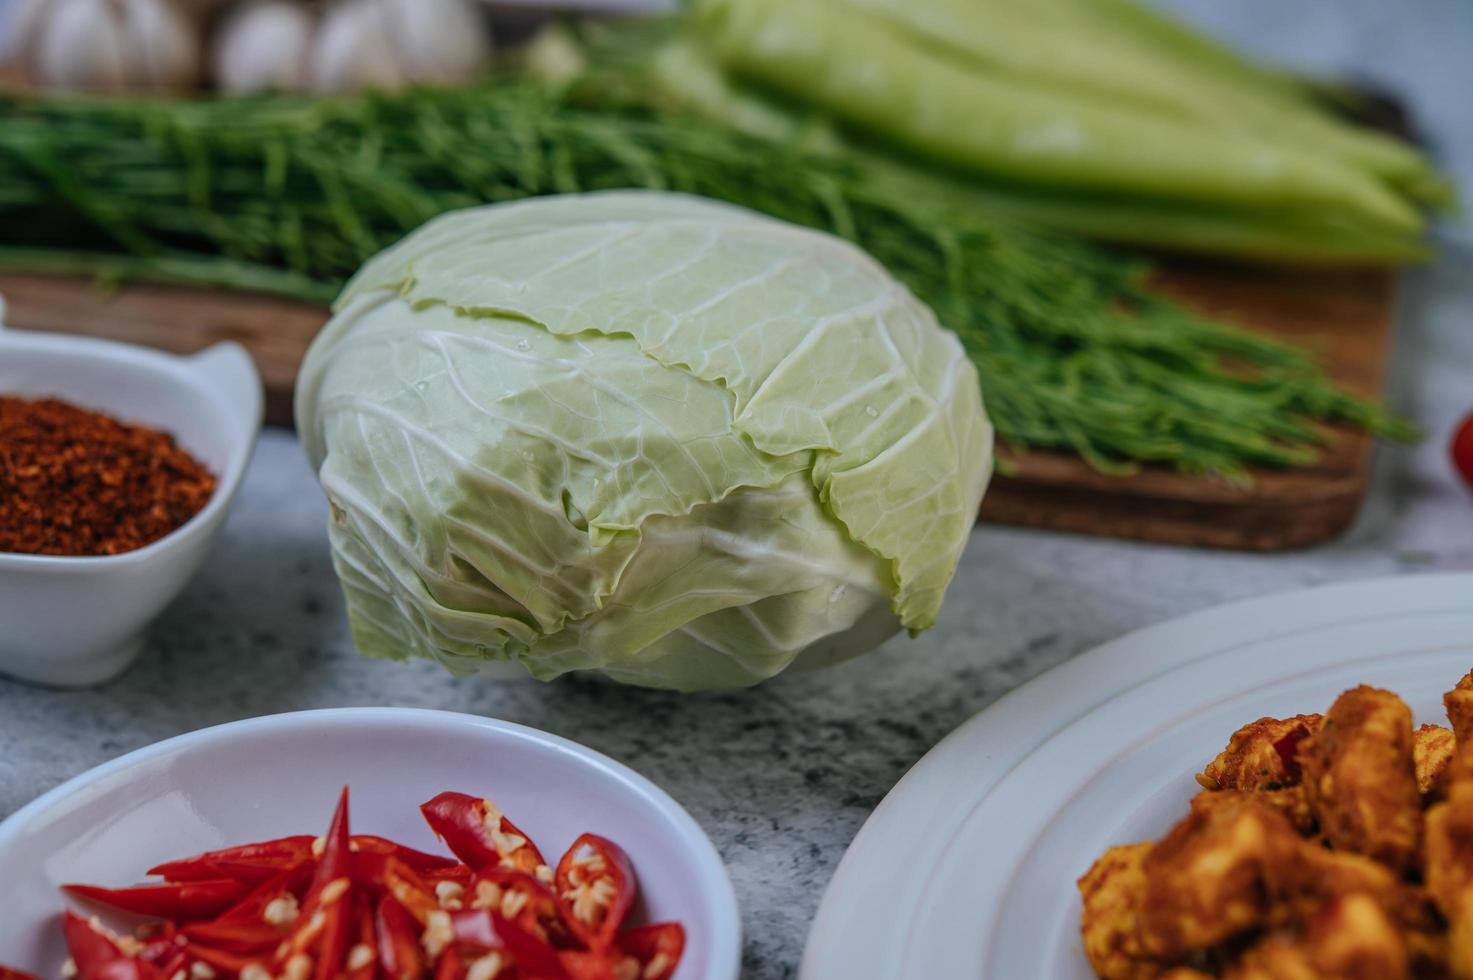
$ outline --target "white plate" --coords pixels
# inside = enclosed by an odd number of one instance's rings
[[[1182,816],[1197,787],[1192,776],[1222,748],[1232,730],[1260,716],[1324,710],[1344,689],[1363,682],[1395,690],[1410,704],[1419,722],[1443,721],[1440,696],[1473,666],[1473,574],[1402,577],[1338,585],[1231,604],[1136,632],[1057,667],[999,700],[942,741],[902,779],[865,823],[837,869],[813,924],[800,974],[801,980],[843,980],[859,976],[903,980],[1043,977],[1068,980],[1092,978],[1078,936],[1077,879],[1109,845],[1158,837]]]
[[[324,832],[342,785],[350,784],[353,831],[382,835],[431,852],[444,853],[418,813],[418,804],[447,789],[488,796],[554,861],[584,830],[609,837],[628,851],[643,897],[633,916],[644,921],[678,920],[685,924],[688,945],[676,980],[735,980],[740,964],[740,921],[732,887],[717,851],[691,817],[662,790],[621,764],[565,739],[508,722],[446,712],[396,708],[348,708],[277,715],[219,726],[160,742],[96,768],[47,793],[0,824],[0,963],[55,977],[65,956],[58,919],[65,902],[57,887],[67,881],[117,886],[135,883],[155,863],[210,849],[291,834]]]

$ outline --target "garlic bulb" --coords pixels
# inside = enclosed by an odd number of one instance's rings
[[[309,60],[310,85],[320,91],[341,91],[365,87],[398,88],[413,82],[455,82],[471,77],[481,69],[490,55],[490,42],[474,6],[466,0],[345,0],[328,11],[313,44]]]
[[[304,8],[283,0],[258,0],[231,11],[219,29],[214,42],[212,58],[215,82],[226,92],[244,93],[275,89],[299,89],[305,81],[307,53],[315,27],[313,18]]]
[[[394,38],[402,67],[407,77],[416,82],[451,82],[463,79],[485,66],[488,47],[485,30],[476,10],[464,0],[397,0],[391,3],[378,3],[386,15],[385,25],[390,37]]]
[[[398,62],[392,41],[385,29],[385,18],[379,7],[387,5],[375,0],[350,0],[333,7],[325,17],[312,48],[309,85],[321,91],[345,91],[363,88],[397,89],[407,84],[408,79]]]
[[[188,87],[196,81],[200,58],[200,44],[195,23],[173,0],[18,0],[11,22],[15,55],[33,81],[44,87],[101,91],[155,91]]]

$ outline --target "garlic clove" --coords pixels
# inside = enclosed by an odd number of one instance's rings
[[[221,8],[231,4],[231,0],[177,0],[187,14],[197,22],[201,22]]]
[[[389,36],[393,39],[399,64],[408,78],[415,81],[448,83],[466,80],[478,74],[489,61],[491,46],[489,35],[476,9],[466,0],[378,0],[379,8],[389,24]]]
[[[123,48],[125,41],[112,5],[105,0],[51,0],[46,10],[38,15],[28,49],[22,54],[28,73],[41,86],[70,90],[119,91],[124,87],[127,61]]]
[[[305,83],[305,67],[314,27],[313,18],[305,9],[283,0],[259,0],[232,11],[222,25],[216,39],[212,58],[215,81],[226,92],[245,93],[274,89],[297,89]]]
[[[9,23],[14,34],[14,53],[34,82],[45,87],[113,92],[131,89],[153,90],[188,86],[196,79],[199,60],[199,44],[194,23],[170,0],[23,0]]]
[[[200,43],[195,26],[173,0],[124,0],[122,26],[124,36],[125,78],[131,90],[158,91],[191,87],[197,82],[200,65]]]
[[[392,90],[402,88],[408,81],[398,62],[392,41],[387,32],[386,24],[373,0],[349,0],[332,7],[325,16],[313,43],[309,69],[311,86],[318,91],[347,91],[367,87]]]
[[[27,54],[33,50],[46,13],[51,9],[53,0],[13,0],[0,23],[0,42],[4,43],[0,51],[0,57],[20,63],[24,61]]]

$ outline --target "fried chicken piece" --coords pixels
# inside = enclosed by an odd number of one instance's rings
[[[1473,740],[1469,740],[1465,749],[1463,742],[1455,745],[1452,757],[1448,761],[1440,776],[1437,787],[1437,794],[1440,799],[1450,798],[1458,787],[1473,788]]]
[[[1465,741],[1473,740],[1473,670],[1459,680],[1453,689],[1445,694],[1443,700],[1446,713],[1458,739]]]
[[[1268,885],[1281,904],[1283,913],[1294,919],[1303,919],[1328,902],[1356,894],[1373,898],[1387,915],[1407,929],[1434,931],[1440,926],[1434,904],[1426,889],[1406,882],[1383,865],[1361,855],[1328,850],[1313,841],[1302,841],[1294,861],[1272,868]]]
[[[1265,883],[1270,865],[1291,863],[1301,842],[1285,816],[1247,794],[1237,794],[1237,801],[1194,811],[1143,857],[1141,864],[1146,884],[1139,909],[1140,935],[1147,952],[1169,963],[1266,923],[1272,907]]]
[[[1245,952],[1242,957],[1222,974],[1224,980],[1324,980],[1323,976],[1315,970],[1307,952],[1295,937],[1284,933],[1275,933],[1265,938]]]
[[[1299,920],[1332,899],[1358,892],[1373,897],[1392,918],[1412,929],[1436,929],[1436,912],[1426,889],[1406,882],[1384,865],[1359,854],[1329,850],[1317,841],[1274,833],[1272,848],[1274,861],[1263,866],[1262,885],[1272,904],[1265,924],[1271,926]],[[1269,803],[1271,793],[1203,792],[1191,801],[1193,815],[1245,807],[1280,809]]]
[[[1227,746],[1195,779],[1207,790],[1273,791],[1299,783],[1300,772],[1295,756],[1299,743],[1319,729],[1323,716],[1316,714],[1302,714],[1286,719],[1263,717],[1237,730],[1231,737]]]
[[[1455,980],[1449,961],[1449,946],[1445,924],[1439,923],[1432,931],[1406,930],[1403,935],[1412,967],[1412,975],[1420,980]]]
[[[1446,770],[1445,798],[1426,811],[1423,871],[1423,880],[1440,910],[1451,921],[1454,912],[1467,896],[1473,896],[1473,777],[1473,740],[1459,744]]]
[[[1461,678],[1454,690],[1445,695],[1444,702],[1454,729],[1454,746],[1437,779],[1436,791],[1441,798],[1425,812],[1422,874],[1428,892],[1447,922],[1444,957],[1451,976],[1473,979],[1473,734],[1469,727],[1473,717],[1473,672]],[[1466,733],[1464,738],[1455,737],[1458,731]]]
[[[1083,902],[1081,928],[1086,954],[1097,975],[1104,980],[1148,980],[1160,976],[1164,965],[1149,956],[1140,939],[1139,912],[1145,889],[1144,859],[1153,846],[1150,842],[1112,847],[1077,881]]]
[[[1334,980],[1473,980],[1473,674],[1472,670],[1443,698],[1452,729],[1427,724],[1414,731],[1408,707],[1391,693],[1364,685],[1344,692],[1326,715],[1263,718],[1242,727],[1196,778],[1205,790],[1192,799],[1190,814],[1159,843],[1112,848],[1078,882],[1084,901],[1083,933],[1089,961],[1103,980]]]
[[[1233,790],[1203,790],[1193,797],[1190,804],[1192,812],[1227,805],[1233,805],[1244,796],[1248,796],[1277,810],[1287,817],[1298,833],[1305,835],[1313,834],[1317,828],[1315,818],[1309,807],[1303,785],[1293,785],[1279,789],[1248,792]]]
[[[1460,743],[1448,767],[1445,782],[1445,799],[1431,807],[1426,813],[1423,873],[1428,892],[1448,922],[1448,960],[1455,976],[1473,978],[1473,779],[1467,775],[1473,771],[1473,740]]]
[[[1473,892],[1473,805],[1473,794],[1461,789],[1445,801],[1434,805],[1427,813],[1423,876],[1433,900],[1446,918],[1452,921],[1457,910]]]
[[[1454,755],[1457,739],[1451,730],[1438,725],[1424,724],[1413,733],[1413,751],[1414,769],[1419,791],[1424,798],[1436,798],[1442,795],[1442,779]]]
[[[1473,671],[1459,680],[1455,688],[1444,695],[1444,705],[1453,728],[1455,738],[1453,752],[1442,771],[1437,788],[1439,795],[1445,797],[1451,794],[1453,787],[1459,784],[1473,786],[1473,729]],[[1467,751],[1462,750],[1464,746],[1470,746]],[[1459,738],[1458,732],[1466,733]]]
[[[1311,960],[1324,976],[1357,980],[1403,980],[1409,976],[1410,966],[1408,952],[1399,930],[1373,898],[1362,894],[1352,894],[1333,901],[1308,920],[1305,932],[1305,944],[1310,951]]]
[[[1298,751],[1308,803],[1326,839],[1337,849],[1367,855],[1402,873],[1414,867],[1419,850],[1422,815],[1412,749],[1411,711],[1395,694],[1363,685],[1347,691],[1336,700],[1318,732],[1307,738]]]
[[[1409,952],[1398,929],[1374,898],[1355,893],[1331,900],[1307,918],[1302,934],[1280,932],[1271,934],[1245,952],[1239,961],[1224,974],[1232,980],[1407,980],[1411,977]]]

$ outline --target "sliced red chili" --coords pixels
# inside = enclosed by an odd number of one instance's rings
[[[247,884],[230,879],[167,883],[123,888],[109,888],[80,884],[63,884],[63,890],[74,896],[133,913],[168,918],[178,921],[210,918],[229,908],[247,894],[250,888]]]
[[[384,879],[384,872],[389,856],[371,852],[354,852],[352,856],[352,867],[351,880],[357,888],[370,892],[380,892],[387,888]]]
[[[439,866],[424,870],[417,868],[413,863],[405,861],[399,854],[359,850],[352,854],[352,879],[355,885],[373,892],[383,891],[387,888],[384,873],[390,858],[398,861],[400,865],[413,871],[432,891],[441,881],[450,881],[463,887],[469,882],[472,872],[463,864],[454,861],[448,866]]]
[[[585,833],[578,838],[559,861],[555,878],[556,898],[564,919],[577,938],[590,949],[601,950],[611,946],[634,901],[636,886],[632,865],[624,851],[611,841],[597,835]]]
[[[185,949],[191,958],[224,973],[237,976],[252,965],[264,969],[269,960],[266,956],[237,954],[190,942]]]
[[[610,953],[602,951],[578,950],[565,950],[558,953],[561,968],[569,980],[622,980],[616,972]]]
[[[68,910],[64,917],[64,934],[70,956],[77,968],[78,976],[84,980],[92,976],[105,965],[120,959],[126,958],[114,937],[101,928],[96,922],[85,919]]]
[[[145,941],[173,938],[179,932],[172,922],[165,920],[156,920],[140,924],[135,931],[135,938]]]
[[[617,946],[620,952],[634,959],[639,967],[638,977],[642,980],[670,980],[678,967],[684,952],[686,937],[684,927],[679,922],[667,922],[648,925],[624,931],[618,938]]]
[[[315,980],[331,980],[345,971],[347,953],[354,923],[350,915],[351,905],[347,900],[339,900],[323,907],[324,919],[316,963]]]
[[[280,968],[295,958],[316,952],[315,975],[319,978],[332,976],[341,969],[346,939],[346,919],[351,887],[351,842],[348,790],[344,787],[327,833],[324,838],[318,862],[291,931],[275,950],[271,962],[273,967]]]
[[[68,911],[64,918],[64,933],[70,954],[77,969],[78,980],[163,980],[162,974],[151,962],[125,955],[115,939],[97,924]]]
[[[567,930],[561,919],[555,896],[548,887],[531,875],[503,868],[490,868],[476,873],[464,892],[463,904],[474,909],[481,908],[494,910],[503,917],[511,920],[544,941],[556,944],[567,939]]]
[[[322,847],[317,866],[303,904],[304,913],[315,910],[322,894],[329,886],[339,880],[351,880],[352,861],[348,787],[344,786]]]
[[[139,958],[151,963],[157,968],[161,976],[171,979],[180,969],[187,968],[189,957],[182,940],[178,942],[170,940],[151,944],[139,953]]]
[[[94,980],[164,980],[164,976],[157,967],[145,961],[129,957],[106,963],[89,976]]]
[[[1302,768],[1297,758],[1298,748],[1301,742],[1310,737],[1311,733],[1307,726],[1299,724],[1273,743],[1273,748],[1280,758],[1290,776],[1297,779],[1301,776]]]
[[[351,839],[351,849],[357,854],[374,854],[397,857],[407,865],[418,871],[427,873],[441,869],[452,869],[460,866],[459,862],[452,858],[420,851],[381,837],[370,835],[353,835]]]
[[[308,873],[306,866],[299,866],[260,883],[256,888],[213,921],[220,924],[270,925],[284,935],[298,915],[298,901],[295,895],[305,884]]]
[[[155,927],[141,927],[138,931],[138,937],[145,942],[136,955],[140,958],[160,966],[160,970],[165,970],[165,965],[182,954],[185,940],[175,929],[172,923],[164,922]]]
[[[451,866],[433,869],[423,872],[423,877],[432,885],[442,881],[449,881],[464,886],[468,885],[474,874],[473,870],[463,863],[457,862]]]
[[[383,873],[384,887],[421,927],[427,920],[429,913],[440,910],[440,903],[432,887],[415,871],[396,858],[390,857],[385,863]]]
[[[535,846],[491,801],[455,792],[446,792],[421,805],[420,810],[433,831],[457,857],[475,870],[491,867],[505,867],[535,875],[548,866]]]
[[[454,941],[459,944],[486,950],[504,947],[504,943],[496,929],[489,909],[461,909],[449,913]]]
[[[547,942],[518,924],[503,917],[495,910],[470,910],[490,916],[493,930],[516,964],[518,980],[568,980],[567,974],[559,960],[557,951]]]
[[[378,946],[373,911],[366,899],[354,903],[352,918],[355,924],[354,941],[346,956],[346,980],[374,980],[378,969]]]
[[[465,961],[457,949],[451,947],[441,956],[435,971],[434,980],[463,980],[466,976],[467,971]]]
[[[271,966],[280,968],[296,957],[302,955],[313,955],[319,970],[341,970],[346,940],[344,920],[350,907],[348,879],[333,879],[313,898],[303,904],[303,909],[290,933],[277,946],[271,959]]]
[[[393,896],[386,895],[379,900],[375,913],[375,921],[379,959],[384,973],[388,980],[418,980],[425,972],[424,957],[418,934],[418,922]]]
[[[39,980],[41,979],[32,974],[13,968],[0,965],[0,980]]]
[[[320,839],[302,835],[217,850],[155,867],[166,883],[117,889],[86,885],[66,886],[71,895],[165,920],[139,927],[136,955],[124,954],[119,937],[69,912],[65,932],[81,980],[170,980],[200,963],[229,978],[252,970],[307,980],[464,980],[469,975],[506,974],[505,980],[670,980],[684,950],[684,930],[673,922],[619,934],[636,896],[636,880],[627,856],[616,844],[594,834],[581,835],[553,871],[536,848],[490,801],[446,792],[420,807],[432,828],[464,862],[431,854],[377,836],[351,834],[348,791],[344,788],[327,833]],[[31,976],[0,967],[0,980],[36,980]]]
[[[257,954],[269,954],[279,945],[285,934],[280,928],[262,923],[214,921],[187,925],[183,931],[190,941],[225,951],[244,955]]]
[[[297,835],[207,852],[192,857],[160,864],[148,870],[147,874],[159,876],[171,882],[196,881],[228,877],[254,882],[267,879],[291,867],[311,862],[313,837],[309,835]]]

